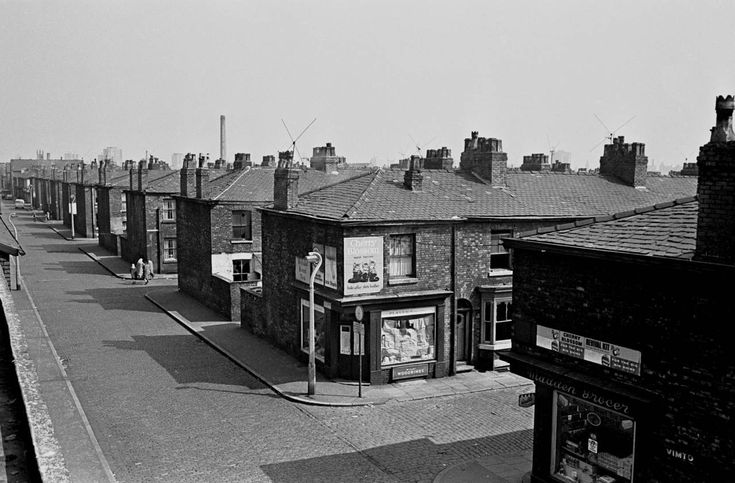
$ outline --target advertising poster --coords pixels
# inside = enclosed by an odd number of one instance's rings
[[[641,352],[595,339],[589,338],[576,334],[538,325],[537,327],[536,346],[554,351],[623,372],[640,375]]]
[[[355,237],[344,239],[344,295],[351,295],[366,294],[380,292],[383,287],[383,237]]]

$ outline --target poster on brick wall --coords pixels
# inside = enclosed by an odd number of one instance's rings
[[[599,340],[539,325],[537,327],[536,345],[562,354],[604,366],[623,372],[640,375],[641,365],[641,352]]]
[[[383,287],[383,237],[355,237],[351,238],[344,238],[344,295],[356,295],[380,292]]]

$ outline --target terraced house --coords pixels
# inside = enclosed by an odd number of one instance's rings
[[[240,289],[245,286],[258,286],[263,274],[260,260],[261,248],[261,220],[257,208],[273,202],[273,186],[275,169],[271,167],[249,167],[249,154],[236,159],[233,170],[217,177],[202,161],[196,168],[194,156],[187,155],[180,176],[181,195],[175,198],[177,206],[178,261],[179,265],[178,280],[180,289],[234,320],[240,320]],[[336,164],[325,163],[323,169],[299,169],[302,181],[299,188],[301,193],[342,181],[362,172],[341,168],[337,171]],[[272,156],[266,156],[263,164],[270,164]],[[292,153],[280,153],[286,157]]]
[[[329,376],[357,379],[359,371],[359,339],[352,331],[358,305],[365,325],[362,374],[367,381],[378,384],[410,377],[442,377],[475,367],[505,371],[509,365],[498,358],[498,351],[511,347],[512,328],[512,258],[500,241],[526,231],[633,208],[695,194],[696,178],[647,176],[644,144],[627,144],[622,137],[605,147],[600,174],[578,174],[508,170],[501,140],[479,137],[476,131],[465,141],[459,169],[419,170],[419,159],[412,159],[408,170],[379,170],[313,191],[303,192],[301,172],[284,165],[274,172],[274,205],[260,209],[262,230],[262,290],[243,290],[241,314],[243,327],[263,335],[300,358],[307,358],[310,265],[305,258],[308,252],[318,250],[325,260],[316,277],[315,301],[317,366]]]

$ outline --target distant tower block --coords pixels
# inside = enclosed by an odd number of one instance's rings
[[[225,115],[221,115],[220,118],[220,159],[226,160],[226,132]]]

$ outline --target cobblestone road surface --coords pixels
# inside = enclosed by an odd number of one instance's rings
[[[72,382],[101,447],[119,482],[163,481],[429,481],[445,467],[480,456],[514,452],[531,447],[532,411],[516,407],[517,393],[528,389],[496,391],[362,408],[321,408],[295,405],[277,397],[244,372],[189,333],[143,298],[143,293],[166,281],[158,280],[146,287],[114,278],[78,250],[81,242],[66,242],[46,226],[19,219],[20,239],[28,255],[23,258],[23,276]]]

